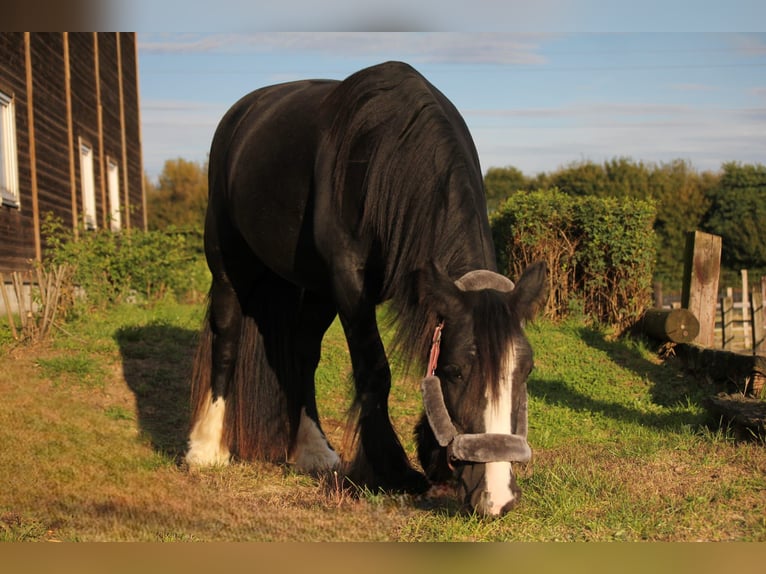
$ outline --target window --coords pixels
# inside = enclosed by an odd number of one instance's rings
[[[19,191],[16,136],[15,117],[15,108],[13,98],[0,91],[0,204],[19,207]]]
[[[95,192],[93,151],[92,147],[81,139],[80,142],[80,165],[83,213],[83,219],[85,228],[89,230],[96,230],[96,215]]]
[[[110,158],[107,161],[107,178],[109,199],[110,211],[110,227],[112,231],[119,231],[121,227],[120,194],[119,187],[119,168],[117,163]]]

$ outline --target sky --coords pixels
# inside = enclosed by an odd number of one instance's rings
[[[723,162],[766,163],[766,32],[745,32],[709,25],[715,32],[610,30],[606,32],[583,32],[546,27],[544,32],[504,31],[424,32],[319,32],[315,31],[137,32],[144,169],[155,181],[167,159],[180,158],[204,163],[217,122],[235,101],[252,90],[275,83],[308,78],[342,79],[361,68],[391,59],[410,63],[455,104],[467,123],[476,144],[483,173],[490,167],[514,166],[530,176],[581,161],[602,162],[619,156],[654,164],[680,159],[689,161],[695,169],[717,171]]]

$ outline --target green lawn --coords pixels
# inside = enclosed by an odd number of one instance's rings
[[[462,514],[452,499],[423,499],[361,490],[354,496],[337,488],[333,477],[311,478],[279,465],[238,463],[222,469],[190,472],[176,464],[184,448],[188,414],[188,373],[203,309],[199,306],[164,304],[149,308],[126,306],[82,317],[48,343],[30,347],[13,347],[7,334],[1,333],[0,421],[0,540],[282,541],[331,540],[466,541],[646,540],[663,541],[725,540],[766,541],[766,450],[762,441],[738,442],[710,422],[701,404],[702,388],[670,362],[661,362],[642,344],[612,340],[606,333],[574,322],[557,325],[541,322],[528,327],[537,365],[529,381],[529,438],[534,454],[532,462],[517,469],[524,496],[518,509],[501,519],[487,520]],[[349,363],[343,333],[336,321],[327,334],[317,379],[319,406],[326,432],[341,452],[346,411],[350,403]],[[417,378],[396,381],[391,396],[391,412],[406,449],[415,458],[411,430],[421,411]]]

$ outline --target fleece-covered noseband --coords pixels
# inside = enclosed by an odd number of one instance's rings
[[[458,433],[446,408],[439,378],[434,374],[439,351],[439,347],[442,324],[437,327],[433,339],[428,371],[421,383],[425,412],[431,428],[439,445],[447,448],[448,460],[478,463],[497,462],[528,462],[531,457],[531,450],[524,435],[488,433],[472,434],[462,434]],[[505,276],[486,270],[471,271],[459,279],[454,283],[463,291],[490,289],[506,292],[512,291],[515,285]],[[526,396],[522,398],[522,406],[519,415],[526,417]],[[520,428],[526,428],[526,423]]]

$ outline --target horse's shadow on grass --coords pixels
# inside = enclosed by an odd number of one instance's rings
[[[688,405],[703,405],[704,391],[692,376],[684,373],[673,364],[656,363],[646,359],[638,349],[620,340],[609,340],[598,330],[582,326],[578,331],[582,340],[589,346],[606,354],[611,361],[632,372],[640,379],[647,381],[649,385],[649,398],[653,404],[669,408]],[[530,393],[541,397],[546,403],[564,406],[576,411],[597,413],[613,419],[663,429],[676,428],[682,425],[699,425],[708,423],[707,417],[674,409],[662,412],[652,412],[623,403],[594,398],[574,388],[566,382],[555,380],[536,380],[530,383]],[[620,396],[619,381],[615,381],[615,396]]]
[[[116,332],[115,338],[121,352],[124,376],[128,386],[135,396],[139,430],[149,438],[154,449],[179,461],[185,452],[190,413],[190,391],[189,384],[192,361],[197,341],[198,332],[158,322],[145,325],[123,327]]]

